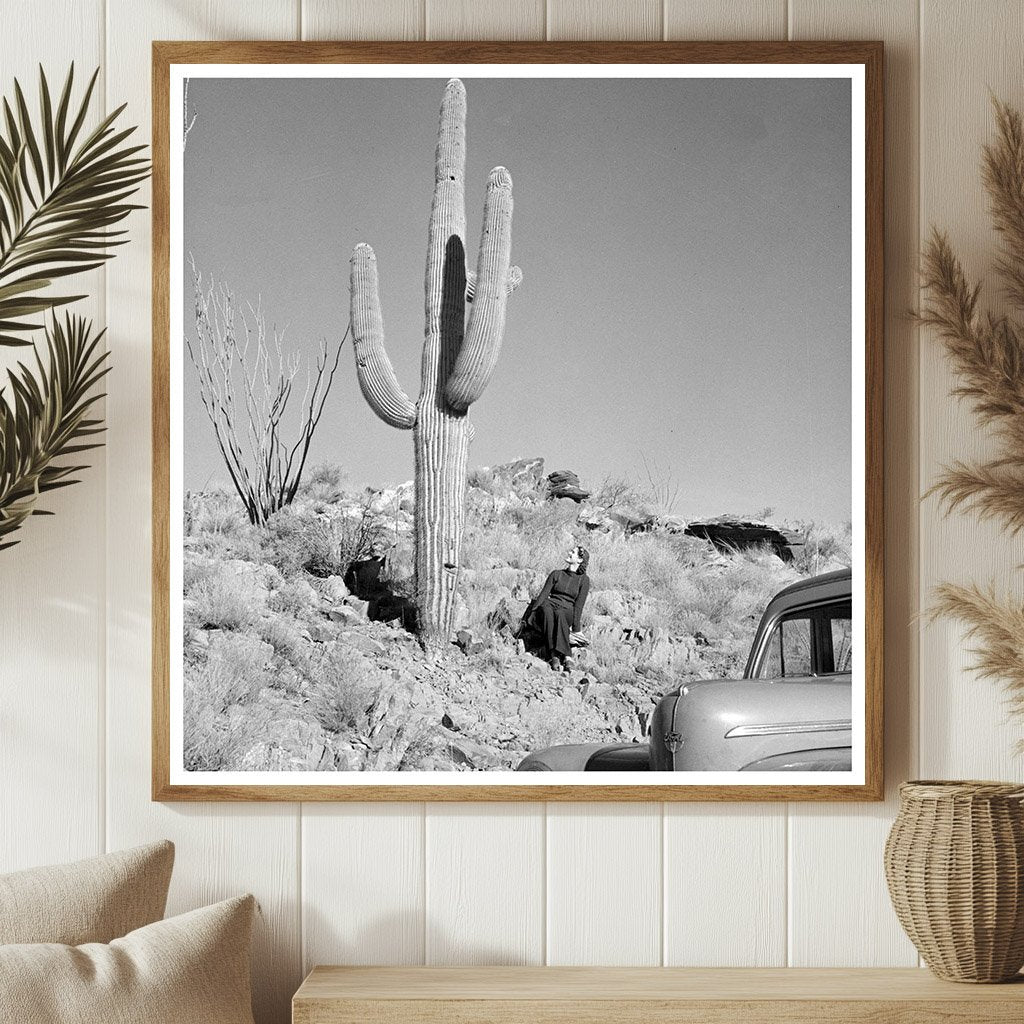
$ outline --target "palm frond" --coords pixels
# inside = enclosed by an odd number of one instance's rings
[[[10,396],[0,391],[0,551],[16,543],[12,536],[30,516],[50,514],[37,505],[42,493],[78,482],[75,475],[88,467],[76,459],[69,463],[62,460],[99,447],[103,442],[94,439],[103,431],[101,420],[89,417],[90,408],[104,395],[96,388],[110,368],[105,365],[107,353],[98,349],[104,332],[94,332],[90,321],[66,313],[62,322],[54,317],[45,332],[48,360],[44,363],[37,354],[35,370],[19,362],[16,369],[8,370]]]
[[[26,333],[42,326],[29,318],[84,296],[51,294],[50,286],[57,280],[102,266],[113,254],[104,250],[125,243],[124,232],[114,229],[138,205],[128,202],[149,174],[149,162],[142,154],[145,146],[124,144],[135,130],[115,127],[124,105],[103,118],[93,131],[83,131],[98,72],[93,74],[77,107],[71,107],[75,67],[72,63],[55,110],[44,71],[39,68],[39,118],[34,125],[20,82],[15,81],[13,107],[5,99],[0,137],[0,346],[29,345]]]

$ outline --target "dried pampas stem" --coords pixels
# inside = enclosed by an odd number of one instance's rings
[[[937,331],[959,381],[952,394],[968,400],[980,423],[992,431],[999,447],[992,458],[970,463],[959,460],[944,469],[927,494],[937,494],[945,515],[958,510],[975,514],[980,520],[998,520],[1013,537],[1024,530],[1024,329],[1016,319],[978,310],[980,284],[969,280],[946,235],[935,229],[923,252],[924,288],[928,299],[916,320]],[[974,641],[975,669],[983,677],[1001,679],[1006,685],[1013,713],[1024,713],[1024,607],[1012,607],[993,590],[945,583],[936,588],[932,617],[948,616],[966,623],[968,639]],[[1024,307],[1024,129],[1020,113],[994,98],[998,138],[984,148],[982,180],[989,197],[994,226],[1000,236],[1000,250],[995,265],[1006,295],[1013,305]]]

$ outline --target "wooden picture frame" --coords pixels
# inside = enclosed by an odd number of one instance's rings
[[[865,801],[883,798],[883,91],[883,45],[879,42],[659,42],[655,43],[343,42],[156,42],[152,49],[153,123],[153,332],[152,418],[153,567],[152,794],[154,800],[399,801],[495,800],[592,801],[706,801],[710,800]],[[863,316],[863,395],[858,395],[854,365],[854,423],[863,408],[863,647],[863,706],[854,700],[853,721],[863,721],[861,771],[855,781],[791,783],[781,774],[778,782],[750,784],[739,775],[725,784],[691,784],[631,773],[629,782],[565,782],[556,775],[534,782],[524,776],[494,781],[485,774],[471,774],[472,782],[353,782],[353,772],[329,772],[329,781],[246,782],[233,771],[230,781],[192,781],[182,769],[180,748],[175,754],[171,666],[181,658],[180,636],[172,636],[172,590],[172,517],[181,515],[181,507],[172,507],[172,365],[181,366],[180,341],[172,342],[172,301],[181,305],[181,295],[172,295],[172,179],[172,131],[178,131],[177,112],[172,120],[172,72],[185,66],[283,65],[309,66],[413,65],[458,66],[580,65],[579,78],[605,65],[822,66],[853,67],[854,81],[863,84],[862,183],[853,177],[853,210],[863,209],[862,265],[855,244],[854,273],[863,283],[863,308],[852,310],[855,336],[858,317]],[[421,77],[449,77],[440,67],[423,67]],[[855,215],[852,229],[855,242],[859,226]],[[476,230],[471,216],[470,239]]]

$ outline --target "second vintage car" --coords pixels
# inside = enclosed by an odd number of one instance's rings
[[[767,606],[754,637],[743,678],[690,681],[664,695],[653,713],[648,743],[561,745],[528,755],[518,766],[518,771],[847,771],[851,770],[852,588],[851,570],[845,569],[797,582],[776,594]]]

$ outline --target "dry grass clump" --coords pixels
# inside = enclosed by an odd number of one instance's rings
[[[251,624],[255,615],[252,599],[252,591],[238,575],[220,566],[215,566],[206,574],[196,579],[186,595],[190,603],[186,613],[186,619],[203,628],[215,628],[233,630],[242,630]]]
[[[257,632],[261,639],[270,644],[277,655],[288,660],[294,664],[304,661],[304,648],[308,642],[303,639],[299,625],[292,619],[275,616],[269,616],[260,620],[257,626]]]
[[[811,522],[802,527],[804,542],[803,547],[797,553],[792,564],[799,572],[809,575],[816,575],[837,564],[848,566],[852,566],[852,522],[848,521],[841,525]]]
[[[306,579],[298,578],[284,581],[271,595],[268,601],[268,607],[273,611],[279,612],[300,620],[307,618],[318,607],[320,599],[313,587]]]
[[[186,665],[184,680],[184,757],[186,769],[214,771],[231,767],[242,752],[265,735],[271,724],[269,720],[261,720],[257,696],[269,680],[268,665],[272,650],[254,637],[220,634],[211,639],[206,661],[199,665]],[[233,716],[226,713],[238,705],[246,705],[245,716]]]
[[[313,503],[335,504],[345,496],[346,473],[339,467],[332,464],[321,464],[316,466],[308,473],[298,489],[298,496],[310,499]]]
[[[322,727],[332,733],[365,732],[369,725],[369,714],[382,688],[383,680],[372,664],[360,654],[335,642],[325,647],[318,659],[311,661],[308,672],[308,687],[311,711]]]

